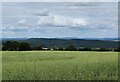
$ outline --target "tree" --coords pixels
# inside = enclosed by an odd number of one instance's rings
[[[33,48],[33,50],[42,50],[43,47],[40,45],[38,46]]]
[[[55,50],[58,50],[58,48],[56,46],[51,49]]]
[[[29,44],[30,43],[25,42],[21,42],[19,46],[19,50],[22,51],[30,50],[31,48]]]
[[[2,50],[6,50],[15,51],[19,49],[19,43],[16,41],[8,41],[4,43],[3,44]]]
[[[70,45],[66,47],[65,50],[74,51],[76,51],[77,50],[75,46],[74,45]]]
[[[91,51],[93,49],[89,48],[84,48],[83,51]]]
[[[108,50],[104,48],[100,48],[99,52],[100,51],[106,51]]]
[[[14,41],[12,45],[14,51],[18,50],[19,48],[19,42],[15,41]]]
[[[64,49],[65,48],[59,47],[58,50],[63,51]]]
[[[119,52],[120,52],[120,47],[116,48],[118,49],[114,49],[114,51]]]

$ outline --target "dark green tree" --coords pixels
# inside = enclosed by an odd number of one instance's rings
[[[65,49],[63,47],[59,47],[58,50],[63,51]]]
[[[22,51],[31,50],[31,48],[29,44],[30,43],[25,42],[21,42],[19,46],[19,50]]]
[[[93,49],[89,48],[83,48],[83,51],[91,51]]]
[[[19,49],[19,43],[16,41],[8,41],[4,43],[3,44],[2,50],[4,50],[15,51]]]
[[[108,49],[104,48],[100,48],[99,51],[108,51]]]
[[[114,51],[119,52],[120,52],[120,47],[116,48],[118,49],[114,49]]]
[[[42,50],[43,46],[41,45],[37,46],[31,49],[35,50]]]
[[[66,47],[65,50],[72,51],[76,51],[77,50],[75,46],[74,45],[70,45]]]

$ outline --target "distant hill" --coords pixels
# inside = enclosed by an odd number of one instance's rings
[[[66,37],[62,38],[58,38],[61,39],[78,39],[91,40],[106,40],[111,41],[116,40],[120,40],[120,38],[83,38],[71,37]]]
[[[27,40],[29,38],[3,38],[1,39],[0,37],[0,40]]]
[[[9,39],[10,40],[14,40],[19,41],[28,42],[29,43],[31,47],[36,47],[34,46],[42,45],[49,48],[56,47],[66,47],[70,45],[73,45],[78,48],[80,47],[95,48],[117,48],[118,46],[118,41],[106,40],[96,40],[92,39],[94,40],[84,39],[66,39],[52,38],[31,38],[29,39]],[[8,39],[3,39],[3,42],[7,41],[9,40]]]

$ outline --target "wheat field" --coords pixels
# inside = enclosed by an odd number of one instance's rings
[[[3,80],[117,80],[118,78],[118,53],[116,52],[91,52],[73,51],[3,51],[2,54],[2,76]]]

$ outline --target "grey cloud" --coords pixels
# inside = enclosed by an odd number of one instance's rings
[[[2,29],[3,32],[27,32],[29,30],[27,29]]]
[[[99,3],[97,2],[75,2],[71,3],[71,6],[82,7],[82,6],[85,7],[98,6],[100,2]]]
[[[17,27],[29,27],[29,25],[22,23],[20,23],[15,26]]]
[[[41,11],[37,10],[39,11],[33,12],[33,16],[49,16],[50,12],[45,8],[46,9],[41,9]]]
[[[109,8],[107,7],[112,8],[113,6],[117,8],[117,3],[113,2],[73,2],[73,4],[72,2],[70,6],[73,7],[79,7],[92,8],[90,7],[94,8],[92,7],[99,8]],[[107,3],[109,6],[106,6]],[[112,6],[111,7],[111,5],[112,5]]]
[[[47,13],[34,13],[33,16],[49,16],[49,14]]]

